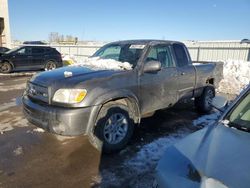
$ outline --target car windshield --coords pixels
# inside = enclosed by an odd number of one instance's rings
[[[137,63],[141,56],[142,52],[145,47],[145,45],[139,44],[110,44],[112,45],[107,45],[99,49],[92,57],[98,57],[102,59],[111,59],[122,62],[126,62],[130,63],[134,68],[137,64]]]
[[[226,118],[229,122],[229,124],[228,125],[242,130],[250,132],[250,90],[245,97],[244,95],[244,97],[237,105],[229,114]]]
[[[16,51],[22,47],[16,47],[6,52],[5,53],[5,54],[9,54]]]

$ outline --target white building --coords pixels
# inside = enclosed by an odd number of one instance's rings
[[[0,46],[8,47],[11,48],[11,41],[10,30],[9,19],[8,4],[8,0],[0,0]]]

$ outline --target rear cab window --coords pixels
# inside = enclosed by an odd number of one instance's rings
[[[173,48],[176,59],[176,62],[179,68],[180,67],[187,66],[189,63],[189,57],[186,51],[184,46],[180,44],[173,44]]]

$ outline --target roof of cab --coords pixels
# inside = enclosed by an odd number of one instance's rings
[[[140,44],[144,45],[142,44],[146,45],[151,44],[149,45],[162,44],[168,44],[179,43],[184,44],[178,41],[163,40],[147,39],[140,39],[138,40],[124,40],[108,43],[111,44]]]

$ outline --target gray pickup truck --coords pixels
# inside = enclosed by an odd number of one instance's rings
[[[130,41],[119,41],[108,44],[99,49],[92,57],[97,57],[101,59],[111,59],[121,63],[127,62],[133,67],[129,70],[113,70],[101,69],[95,70],[88,67],[78,66],[72,66],[60,68],[52,71],[43,72],[33,76],[27,84],[27,87],[22,99],[24,112],[28,120],[37,126],[56,134],[65,135],[77,135],[84,134],[88,135],[90,142],[97,148],[106,152],[111,152],[119,150],[126,146],[133,133],[134,125],[138,125],[141,119],[154,111],[167,108],[172,106],[180,100],[188,98],[195,98],[195,104],[198,110],[202,112],[207,112],[211,110],[211,101],[215,94],[215,84],[219,82],[216,72],[222,72],[222,68],[215,63],[199,63],[193,64],[187,49],[183,43],[172,41],[150,40],[134,40]]]

